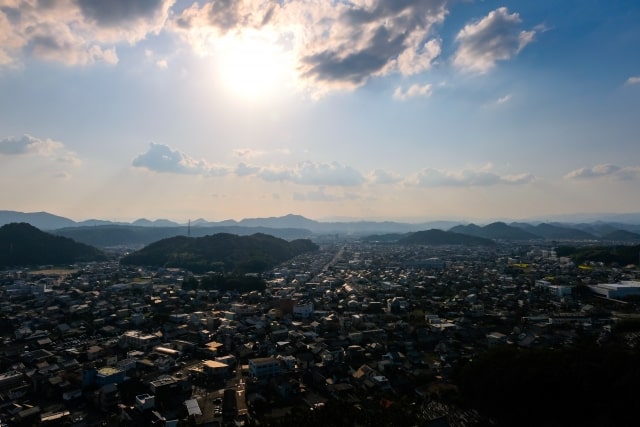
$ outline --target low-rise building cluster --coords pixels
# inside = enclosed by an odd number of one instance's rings
[[[408,396],[418,400],[430,397],[448,383],[457,365],[497,345],[555,348],[570,345],[581,334],[590,334],[604,341],[617,318],[637,315],[634,300],[622,300],[639,288],[637,266],[613,268],[595,264],[576,266],[569,260],[556,257],[551,247],[528,245],[500,245],[495,248],[397,246],[350,242],[326,246],[319,253],[302,255],[264,274],[266,289],[241,292],[182,285],[201,278],[181,269],[124,268],[115,263],[76,266],[71,270],[16,270],[1,272],[0,367],[0,421],[9,425],[176,425],[190,418],[197,424],[234,422],[238,425],[279,417],[298,405],[315,408],[334,398],[356,404],[371,395]]]

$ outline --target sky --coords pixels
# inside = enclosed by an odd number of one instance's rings
[[[183,222],[200,218],[212,221],[297,214],[319,220],[394,220],[398,221],[524,219],[583,213],[640,213],[640,2],[581,0],[492,1],[488,0],[221,0],[211,1],[143,0],[0,0],[0,209],[27,212],[45,211],[77,220],[97,218],[114,220],[167,219]]]

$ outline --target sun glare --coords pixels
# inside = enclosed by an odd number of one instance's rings
[[[222,85],[234,96],[247,101],[255,101],[269,98],[285,87],[291,75],[292,70],[290,56],[277,45],[262,35],[244,35],[226,38],[219,47],[218,53],[217,66]]]

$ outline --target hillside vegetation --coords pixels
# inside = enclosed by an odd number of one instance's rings
[[[289,242],[269,235],[259,233],[248,236],[241,236],[225,233],[221,233],[213,235],[195,238],[179,236],[161,240],[151,244],[122,258],[121,263],[127,265],[138,265],[164,267],[184,268],[199,273],[210,271],[233,273],[262,272],[299,254],[317,250],[318,246],[309,240],[302,239]]]
[[[69,238],[53,235],[42,231],[28,223],[12,223],[0,227],[0,267],[12,267],[51,264],[55,265],[82,262],[106,260],[106,255],[94,247],[77,242]]]

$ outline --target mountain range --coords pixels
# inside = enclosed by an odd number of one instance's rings
[[[155,220],[141,219],[128,223],[94,219],[77,222],[70,219],[45,212],[32,212],[0,211],[0,225],[17,222],[25,222],[43,230],[97,247],[110,247],[117,246],[140,247],[162,239],[178,236],[199,237],[221,233],[240,235],[267,234],[286,240],[317,238],[333,236],[360,238],[375,235],[375,241],[399,241],[411,233],[433,230],[441,230],[476,237],[500,241],[554,240],[561,241],[596,241],[635,242],[640,241],[640,215],[630,215],[616,217],[620,222],[595,221],[591,222],[494,222],[484,225],[454,221],[435,221],[419,223],[409,223],[386,221],[323,222],[292,214],[279,217],[252,218],[214,222],[198,219],[182,224],[164,219]],[[431,233],[427,238],[440,241],[441,237]]]

